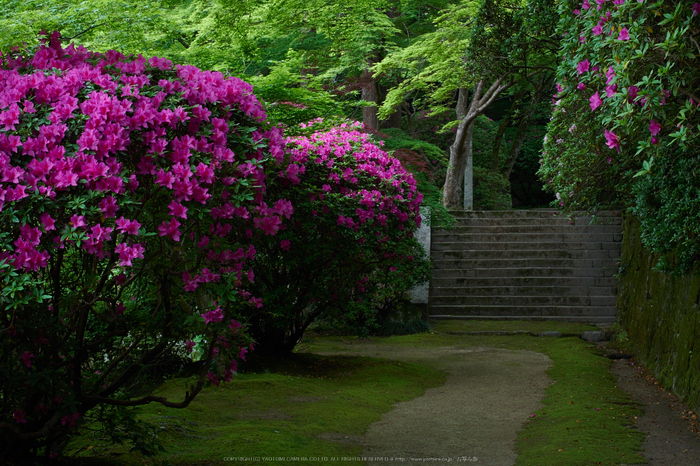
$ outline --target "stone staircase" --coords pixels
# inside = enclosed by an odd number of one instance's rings
[[[553,320],[607,324],[615,322],[617,281],[613,275],[618,272],[622,235],[622,220],[619,212],[600,212],[592,225],[590,216],[577,216],[572,220],[551,210],[513,210],[505,211],[452,212],[458,220],[453,228],[432,230],[431,255],[433,262],[433,276],[430,286],[428,306],[430,318],[526,319]]]

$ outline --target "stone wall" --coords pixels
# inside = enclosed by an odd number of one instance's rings
[[[620,325],[627,331],[636,356],[654,375],[661,385],[671,390],[682,399],[696,412],[700,410],[700,275],[676,277],[653,270],[657,257],[643,248],[638,228],[639,224],[631,215],[627,215],[624,222],[624,236],[619,280],[618,311]]]

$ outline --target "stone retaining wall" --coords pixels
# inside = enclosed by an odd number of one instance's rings
[[[638,229],[638,222],[628,214],[624,222],[624,234],[617,305],[620,325],[628,332],[636,356],[654,375],[661,385],[671,390],[689,405],[697,413],[700,408],[700,275],[676,277],[653,270],[657,257],[644,249]]]

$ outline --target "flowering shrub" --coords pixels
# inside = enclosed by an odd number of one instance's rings
[[[283,160],[284,141],[276,129],[267,127],[264,113],[246,82],[156,58],[126,57],[117,52],[95,53],[71,45],[63,49],[56,33],[30,57],[14,52],[1,56],[0,79],[0,460],[41,452],[48,455],[59,448],[68,431],[96,406],[128,407],[156,401],[171,407],[186,407],[208,380],[215,384],[230,378],[239,360],[244,359],[250,342],[235,317],[245,306],[257,306],[260,300],[247,289],[250,265],[256,254],[249,238],[258,234],[275,234],[281,218],[292,210],[288,201],[266,198],[272,209],[264,203],[266,168]],[[149,395],[134,398],[133,381],[146,366],[156,365],[165,354],[192,352],[194,339],[200,342],[199,375],[179,402]]]
[[[257,253],[251,264],[255,275],[250,291],[262,298],[264,305],[248,315],[249,331],[258,343],[257,352],[284,353],[292,350],[310,324],[317,318],[334,316],[345,321],[353,320],[358,323],[376,318],[376,313],[386,311],[415,283],[427,281],[430,266],[413,235],[421,220],[419,212],[422,196],[416,189],[415,181],[396,159],[390,157],[360,131],[358,123],[287,139],[288,166],[268,188],[272,192],[282,192],[294,205],[293,210],[281,202],[273,207],[285,213],[284,221],[269,228],[278,229],[276,237],[262,236],[254,243]],[[303,125],[305,130],[323,125],[322,120]]]
[[[549,126],[540,173],[549,190],[556,194],[558,204],[567,209],[597,209],[626,204],[640,217],[644,243],[654,251],[666,254],[666,264],[677,270],[687,270],[700,256],[700,202],[697,194],[700,189],[698,145],[700,141],[700,73],[697,66],[697,58],[700,52],[696,39],[700,30],[700,3],[678,0],[655,2],[648,0],[569,0],[561,3],[562,63],[558,71],[558,93],[555,97],[555,113]]]

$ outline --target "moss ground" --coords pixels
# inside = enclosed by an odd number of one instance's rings
[[[353,457],[362,453],[357,441],[344,443],[343,439],[361,435],[371,423],[375,422],[396,403],[420,396],[426,388],[443,384],[445,374],[433,368],[403,362],[359,357],[324,357],[313,355],[298,355],[288,360],[275,363],[275,373],[269,371],[241,374],[231,383],[205,389],[187,409],[169,409],[153,404],[138,409],[140,418],[161,428],[160,437],[167,451],[157,458],[173,465],[251,464],[250,460],[230,461],[230,457]],[[111,446],[98,438],[84,436],[73,442],[72,449],[78,451],[76,456],[104,460],[106,464],[135,465],[156,464],[122,446]],[[162,387],[157,393],[162,396],[182,397],[185,380],[173,380]],[[321,438],[321,434],[331,434],[332,440]],[[321,463],[303,461],[299,464]]]
[[[207,389],[186,410],[170,410],[154,405],[139,408],[141,418],[159,426],[167,452],[159,458],[173,465],[214,464],[236,464],[223,458],[273,456],[316,457],[349,457],[361,454],[361,446],[351,439],[362,434],[397,402],[420,396],[428,388],[442,384],[445,376],[438,365],[423,364],[413,356],[411,362],[351,356],[353,349],[368,341],[343,337],[310,337],[298,347],[302,353],[287,361],[270,362],[267,367],[258,367],[259,372],[242,374],[231,383]],[[630,427],[641,410],[617,386],[609,370],[610,361],[599,353],[596,347],[575,337],[555,338],[520,335],[465,335],[460,332],[493,330],[498,331],[525,330],[536,332],[556,330],[568,335],[590,329],[576,324],[537,322],[440,321],[431,333],[371,339],[371,343],[394,348],[404,347],[413,351],[447,346],[486,347],[543,352],[552,359],[553,365],[547,373],[554,383],[546,389],[542,407],[520,430],[516,443],[519,465],[612,465],[645,463],[640,451],[643,435]],[[100,439],[82,436],[72,446],[79,456],[117,459],[115,464],[144,465],[145,459],[123,447],[108,446]],[[182,393],[183,380],[173,380],[161,388],[160,395]],[[349,356],[319,356],[320,352],[345,352]]]

